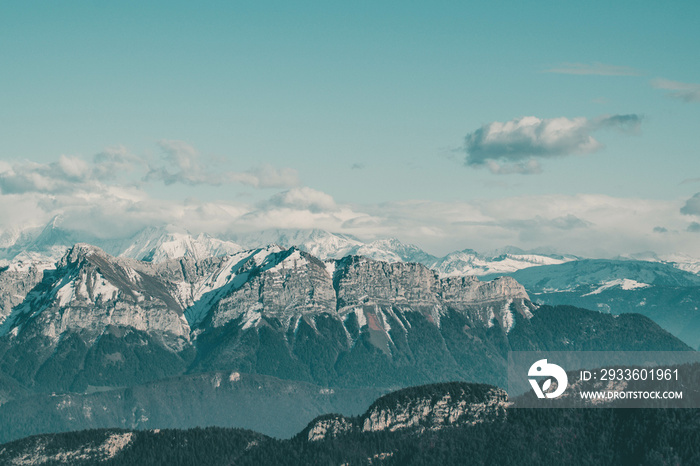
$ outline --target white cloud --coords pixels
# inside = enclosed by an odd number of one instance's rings
[[[506,174],[515,173],[526,174],[541,173],[541,167],[537,159],[569,155],[576,153],[590,153],[598,150],[603,146],[590,134],[600,129],[611,128],[625,131],[636,130],[639,126],[642,118],[638,115],[622,115],[602,116],[591,120],[582,117],[570,119],[563,117],[548,119],[542,119],[532,116],[524,117],[505,122],[496,121],[485,125],[469,134],[465,137],[466,165],[474,167],[487,167],[493,174]]]
[[[63,215],[66,225],[102,238],[125,237],[144,227],[172,224],[195,233],[206,232],[213,234],[241,233],[271,228],[319,228],[353,235],[366,240],[393,237],[419,245],[429,252],[438,255],[454,250],[468,248],[484,251],[512,245],[528,249],[540,247],[591,257],[607,257],[652,250],[662,254],[682,252],[700,257],[700,248],[694,228],[688,226],[687,217],[680,212],[683,201],[659,201],[598,195],[576,195],[522,196],[499,199],[462,202],[406,201],[364,205],[338,204],[329,194],[307,187],[295,188],[275,194],[264,202],[255,204],[227,201],[201,201],[194,199],[156,199],[140,188],[111,186],[98,192],[76,192],[50,195],[34,192],[0,195],[0,231],[16,226],[37,226],[59,213]],[[678,232],[672,241],[659,232],[659,224],[669,231]]]
[[[6,162],[0,160],[0,192],[7,194],[19,194],[33,192],[54,195],[83,192],[87,193],[104,191],[110,185],[128,184],[135,185],[140,177],[143,184],[152,181],[161,181],[167,185],[172,185],[178,183],[190,185],[218,185],[236,183],[258,188],[287,188],[299,185],[298,172],[291,168],[277,168],[269,164],[264,164],[242,172],[223,171],[218,164],[207,165],[194,147],[182,141],[161,141],[159,145],[164,153],[162,164],[149,163],[145,159],[130,152],[122,146],[111,147],[97,154],[90,160],[75,156],[61,155],[56,162],[40,163],[25,161]]]
[[[668,91],[667,96],[687,102],[700,102],[700,84],[692,83],[686,83],[664,79],[656,79],[651,82],[653,87]]]
[[[546,72],[551,73],[577,75],[619,76],[636,76],[642,74],[640,71],[629,67],[605,64],[598,62],[591,63],[563,63],[556,67],[544,71]]]
[[[434,254],[442,254],[452,250],[468,248],[484,251],[512,245],[528,249],[541,247],[591,257],[613,257],[618,255],[652,250],[662,254],[682,252],[700,257],[700,246],[692,235],[686,232],[687,221],[678,211],[681,201],[663,201],[584,194],[572,196],[557,195],[537,196],[522,196],[499,199],[448,203],[417,201],[365,206],[361,210],[371,215],[374,220],[371,225],[360,225],[354,233],[350,228],[343,231],[361,236],[367,231],[380,231],[382,236],[393,236],[419,245]],[[652,230],[659,224],[681,232],[672,242]],[[421,229],[425,227],[432,229],[430,236]],[[350,221],[346,226],[355,226]]]
[[[301,187],[292,189],[273,195],[268,202],[271,206],[290,208],[300,210],[308,210],[313,212],[335,211],[337,207],[335,202],[331,196],[323,192],[307,187]]]

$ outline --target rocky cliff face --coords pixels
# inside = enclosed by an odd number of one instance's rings
[[[28,293],[23,303],[16,307],[3,325],[3,329],[9,329],[16,335],[20,332],[35,332],[57,341],[64,332],[83,332],[91,342],[111,325],[132,328],[148,332],[156,332],[180,341],[179,347],[189,340],[189,326],[182,313],[182,307],[169,291],[169,277],[160,270],[147,267],[141,262],[114,258],[95,247],[78,243],[58,262],[56,270],[50,273],[42,280],[41,285]]]
[[[287,328],[301,316],[327,313],[341,319],[354,312],[362,324],[369,319],[381,327],[396,311],[409,310],[420,312],[438,325],[441,317],[449,307],[479,319],[485,325],[499,324],[507,331],[512,325],[511,305],[526,318],[530,318],[528,294],[515,280],[508,278],[483,283],[474,277],[440,279],[437,274],[424,266],[414,263],[387,263],[356,256],[323,262],[306,253],[293,248],[268,255],[263,261],[239,269],[236,278],[240,285],[231,289],[230,293],[218,302],[211,312],[211,325],[218,327],[241,317],[244,326],[255,325],[262,317],[277,319]]]
[[[324,312],[336,314],[335,296],[331,279],[323,262],[308,254],[295,249],[271,253],[259,263],[255,261],[249,262],[239,269],[234,281],[240,284],[217,303],[211,311],[210,324],[214,327],[220,327],[235,319],[243,317],[243,324],[246,328],[259,322],[262,317],[279,320],[288,328],[293,319],[308,314],[318,314]]]
[[[18,261],[0,268],[0,325],[16,306],[22,303],[29,292],[39,283],[43,280],[44,271],[48,269],[53,269],[54,264],[49,262],[30,262]]]
[[[444,383],[406,389],[395,392],[378,399],[362,416],[350,418],[334,414],[320,417],[312,422],[300,435],[311,442],[340,437],[352,433],[410,431],[420,433],[429,430],[435,431],[446,428],[490,422],[505,418],[508,398],[504,390],[486,385],[459,383]]]
[[[0,272],[0,285],[6,313],[0,328],[0,350],[10,373],[28,385],[52,386],[61,378],[60,388],[79,386],[118,383],[121,377],[144,379],[144,358],[171,376],[182,372],[193,353],[199,353],[194,370],[242,369],[326,384],[338,379],[338,371],[332,366],[342,359],[348,367],[341,378],[348,378],[357,366],[376,358],[379,350],[386,365],[409,366],[424,343],[420,341],[426,330],[439,338],[444,317],[456,312],[470,325],[486,329],[495,326],[507,333],[513,325],[513,311],[528,319],[531,306],[524,291],[512,278],[484,284],[475,279],[442,279],[421,264],[380,262],[356,256],[323,262],[306,252],[274,246],[199,261],[191,257],[155,263],[113,257],[93,245],[76,244],[50,269],[11,267]],[[35,354],[31,363],[20,370],[15,365],[29,352]],[[97,370],[97,374],[86,374],[87,367]],[[428,372],[440,374],[439,365]],[[442,345],[445,358],[451,351]],[[318,357],[326,358],[319,369]]]
[[[436,430],[455,425],[470,425],[490,421],[505,415],[507,396],[504,390],[493,387],[485,391],[478,400],[474,400],[471,396],[470,389],[463,388],[456,393],[447,392],[443,394],[419,397],[390,407],[371,407],[364,417],[362,425],[362,432],[391,431],[414,428],[419,431],[426,430]]]

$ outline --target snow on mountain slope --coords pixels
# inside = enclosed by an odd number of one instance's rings
[[[165,269],[157,269],[139,261],[112,257],[96,247],[85,244],[76,244],[58,263],[56,269],[42,277],[40,285],[31,290],[20,304],[14,307],[0,327],[0,336],[15,329],[20,330],[31,323],[41,334],[57,342],[64,332],[85,331],[91,334],[90,338],[96,338],[110,325],[132,327],[138,330],[165,332],[185,341],[189,340],[189,326],[182,313],[182,308],[169,292],[173,281]]]
[[[629,285],[633,282],[641,284],[682,287],[700,286],[700,276],[679,269],[669,264],[658,262],[650,262],[630,260],[597,260],[587,259],[559,264],[527,268],[509,274],[529,290],[538,292],[542,291],[547,292],[572,290],[579,286],[603,286],[608,283],[625,283]]]
[[[689,272],[696,274],[700,274],[700,259],[691,257],[686,255],[676,254],[672,255],[662,256],[659,260],[663,262],[668,263],[681,270]]]
[[[190,258],[200,260],[209,257],[221,256],[238,252],[244,249],[236,243],[215,238],[205,234],[200,234],[195,237],[185,232],[171,232],[164,228],[147,228],[135,236],[130,244],[122,251],[116,255],[152,262],[160,262],[171,259],[180,258]]]
[[[5,247],[0,250],[0,258],[8,262],[18,261],[33,262],[41,261],[54,262],[61,258],[70,247],[77,242],[80,235],[62,228],[63,219],[57,215],[46,225],[42,228],[31,228],[21,231],[11,232],[5,239]],[[94,240],[91,236],[88,240]]]
[[[651,285],[645,283],[641,283],[634,280],[626,279],[618,279],[605,282],[599,287],[592,291],[581,296],[584,297],[599,294],[606,290],[616,287],[620,287],[621,289],[626,291],[650,287]]]
[[[354,248],[351,252],[352,255],[361,255],[375,260],[379,260],[387,262],[413,262],[427,265],[438,259],[434,256],[428,254],[416,246],[411,244],[405,244],[395,238],[379,240]]]
[[[0,235],[0,267],[7,266],[13,262],[56,262],[75,243],[82,242],[96,245],[111,255],[132,258],[156,263],[178,258],[191,258],[195,260],[226,255],[276,244],[285,248],[296,247],[321,259],[338,259],[350,255],[357,255],[388,262],[416,262],[427,266],[438,272],[441,277],[474,275],[484,277],[493,277],[532,267],[557,265],[582,260],[576,256],[555,254],[545,249],[526,251],[510,246],[488,253],[479,253],[470,249],[452,252],[441,258],[430,255],[415,245],[403,243],[395,238],[364,242],[352,236],[315,229],[274,229],[242,234],[231,234],[226,237],[214,237],[204,233],[193,235],[174,226],[149,227],[128,238],[96,238],[83,232],[70,230],[58,215],[43,228],[7,230]],[[653,253],[644,253],[621,259],[630,262],[653,262],[670,265],[680,270],[700,275],[700,259],[678,255],[660,257]]]
[[[483,256],[472,250],[466,250],[454,252],[428,265],[443,277],[470,275],[482,276],[487,275],[506,274],[522,269],[536,266],[561,264],[575,259],[571,257],[555,258],[543,255],[529,254],[505,254],[492,258]]]
[[[268,246],[268,247],[245,251],[218,258],[210,258],[203,261],[197,266],[198,275],[188,274],[177,288],[180,301],[186,305],[185,314],[188,321],[193,328],[200,324],[213,306],[233,290],[242,286],[248,278],[248,271],[263,264],[270,255],[284,251],[278,245]]]
[[[359,247],[365,245],[361,241],[349,235],[338,234],[316,229],[303,230],[287,229],[271,229],[245,234],[232,236],[231,239],[247,249],[252,249],[267,245],[276,244],[285,248],[296,247],[321,259],[333,258],[337,259],[353,253]]]

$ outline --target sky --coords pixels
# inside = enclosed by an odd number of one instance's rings
[[[497,2],[119,2],[3,2],[0,9],[0,244],[25,227],[39,226],[61,213],[69,225],[105,237],[127,235],[147,225],[168,224],[217,235],[269,228],[320,228],[368,239],[397,237],[437,255],[464,248],[485,250],[514,245],[525,249],[542,248],[591,257],[609,257],[647,252],[700,256],[700,62],[698,58],[700,3],[692,1],[648,2]]]

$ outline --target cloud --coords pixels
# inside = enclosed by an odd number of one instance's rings
[[[692,222],[688,227],[687,230],[689,232],[696,233],[700,233],[700,223],[696,222]]]
[[[146,183],[136,183],[153,165],[117,146],[88,159],[64,156],[51,163],[13,162],[0,161],[0,236],[16,227],[39,226],[58,214],[62,214],[66,225],[104,239],[124,238],[144,227],[170,224],[197,233],[221,234],[250,232],[270,228],[318,228],[352,235],[365,240],[393,237],[418,245],[433,254],[439,255],[465,248],[487,251],[509,245],[530,249],[542,247],[588,257],[608,257],[652,250],[659,254],[682,253],[700,256],[696,223],[700,220],[686,215],[700,215],[700,192],[686,201],[621,198],[599,195],[577,195],[515,196],[507,198],[446,202],[411,200],[360,205],[338,202],[328,193],[306,186],[295,186],[246,202],[241,198],[191,199],[192,190],[156,188]],[[245,172],[237,172],[254,177],[259,186],[285,185],[294,174],[267,165]],[[632,129],[638,120],[616,116],[587,121],[590,127]],[[185,159],[174,157],[169,173],[177,174],[177,166],[209,171],[204,164],[184,148]],[[506,159],[505,169],[517,169],[517,165],[534,170],[530,157],[512,162]],[[504,163],[499,159],[486,159],[485,163]]]
[[[642,74],[640,71],[630,67],[610,65],[597,62],[589,63],[563,63],[556,67],[544,71],[550,73],[577,75],[617,76],[637,76]]]
[[[611,128],[626,132],[634,132],[638,131],[643,118],[639,115],[635,114],[625,114],[621,115],[603,116],[593,120],[591,126],[592,130],[606,128]]]
[[[582,117],[570,119],[563,117],[548,119],[542,119],[532,116],[524,117],[505,122],[496,121],[487,124],[467,135],[465,139],[466,165],[474,167],[487,167],[493,174],[506,174],[515,173],[526,174],[541,173],[541,167],[536,158],[548,158],[576,153],[588,153],[598,151],[602,146],[590,133],[608,128],[624,131],[633,131],[639,128],[642,117],[634,114],[603,116],[590,120]]]
[[[224,199],[203,201],[191,198],[156,198],[141,185],[123,186],[105,184],[100,190],[67,192],[49,195],[34,191],[0,195],[0,233],[19,226],[38,226],[46,223],[56,214],[62,214],[66,225],[104,239],[126,237],[147,226],[173,225],[196,234],[202,232],[223,236],[272,228],[318,228],[352,235],[364,240],[392,237],[416,244],[435,256],[469,247],[482,252],[512,244],[527,250],[540,247],[589,257],[608,257],[652,250],[661,255],[681,252],[700,257],[700,246],[695,229],[681,212],[679,202],[592,195],[576,195],[516,196],[507,198],[449,202],[418,200],[359,205],[339,203],[329,194],[307,186],[291,188],[271,195],[264,202],[252,203]],[[675,233],[673,242],[660,232],[661,227]],[[79,166],[74,175],[83,176]]]
[[[312,212],[320,212],[337,210],[337,206],[332,196],[320,191],[307,187],[300,187],[291,189],[274,195],[270,199],[267,204],[271,206],[289,208],[299,210],[308,210]]]
[[[284,168],[278,169],[267,163],[243,172],[226,171],[216,164],[208,164],[203,161],[199,152],[192,146],[184,141],[174,140],[161,140],[158,144],[164,152],[163,163],[156,165],[152,165],[144,179],[148,181],[153,180],[159,180],[168,185],[179,183],[190,185],[211,185],[216,186],[233,183],[238,183],[258,188],[281,188],[297,186],[299,182],[297,171],[291,168]]]
[[[109,150],[96,156],[92,162],[88,162],[78,157],[61,155],[56,162],[44,163],[27,162],[3,163],[0,167],[0,191],[5,194],[19,194],[32,192],[48,194],[62,194],[76,192],[89,192],[102,189],[102,181],[118,177],[122,172],[130,170],[134,160],[128,157],[127,153],[123,154]]]
[[[669,91],[665,94],[671,98],[682,100],[686,102],[700,102],[700,84],[678,82],[665,79],[656,79],[651,81],[652,86],[658,89]]]
[[[687,215],[700,215],[700,191],[692,197],[686,201],[684,205],[680,210],[681,213]]]
[[[351,220],[344,225],[348,229],[340,231],[360,237],[375,236],[393,236],[418,245],[436,255],[459,249],[472,248],[478,251],[488,251],[510,244],[526,249],[542,247],[588,257],[614,257],[621,254],[652,250],[662,255],[679,251],[700,256],[700,245],[687,230],[687,222],[679,212],[679,202],[580,194],[576,195],[515,196],[509,198],[455,202],[408,201],[356,207],[355,212],[362,212],[370,216]],[[670,242],[666,236],[653,233],[653,228],[660,224],[680,234]],[[430,229],[430,235],[423,231],[426,227]]]
[[[584,228],[588,228],[592,225],[591,223],[571,214],[566,214],[568,215],[551,218],[544,218],[538,215],[531,219],[513,221],[504,223],[504,225],[509,225],[516,228],[523,229],[535,229],[570,230]]]

